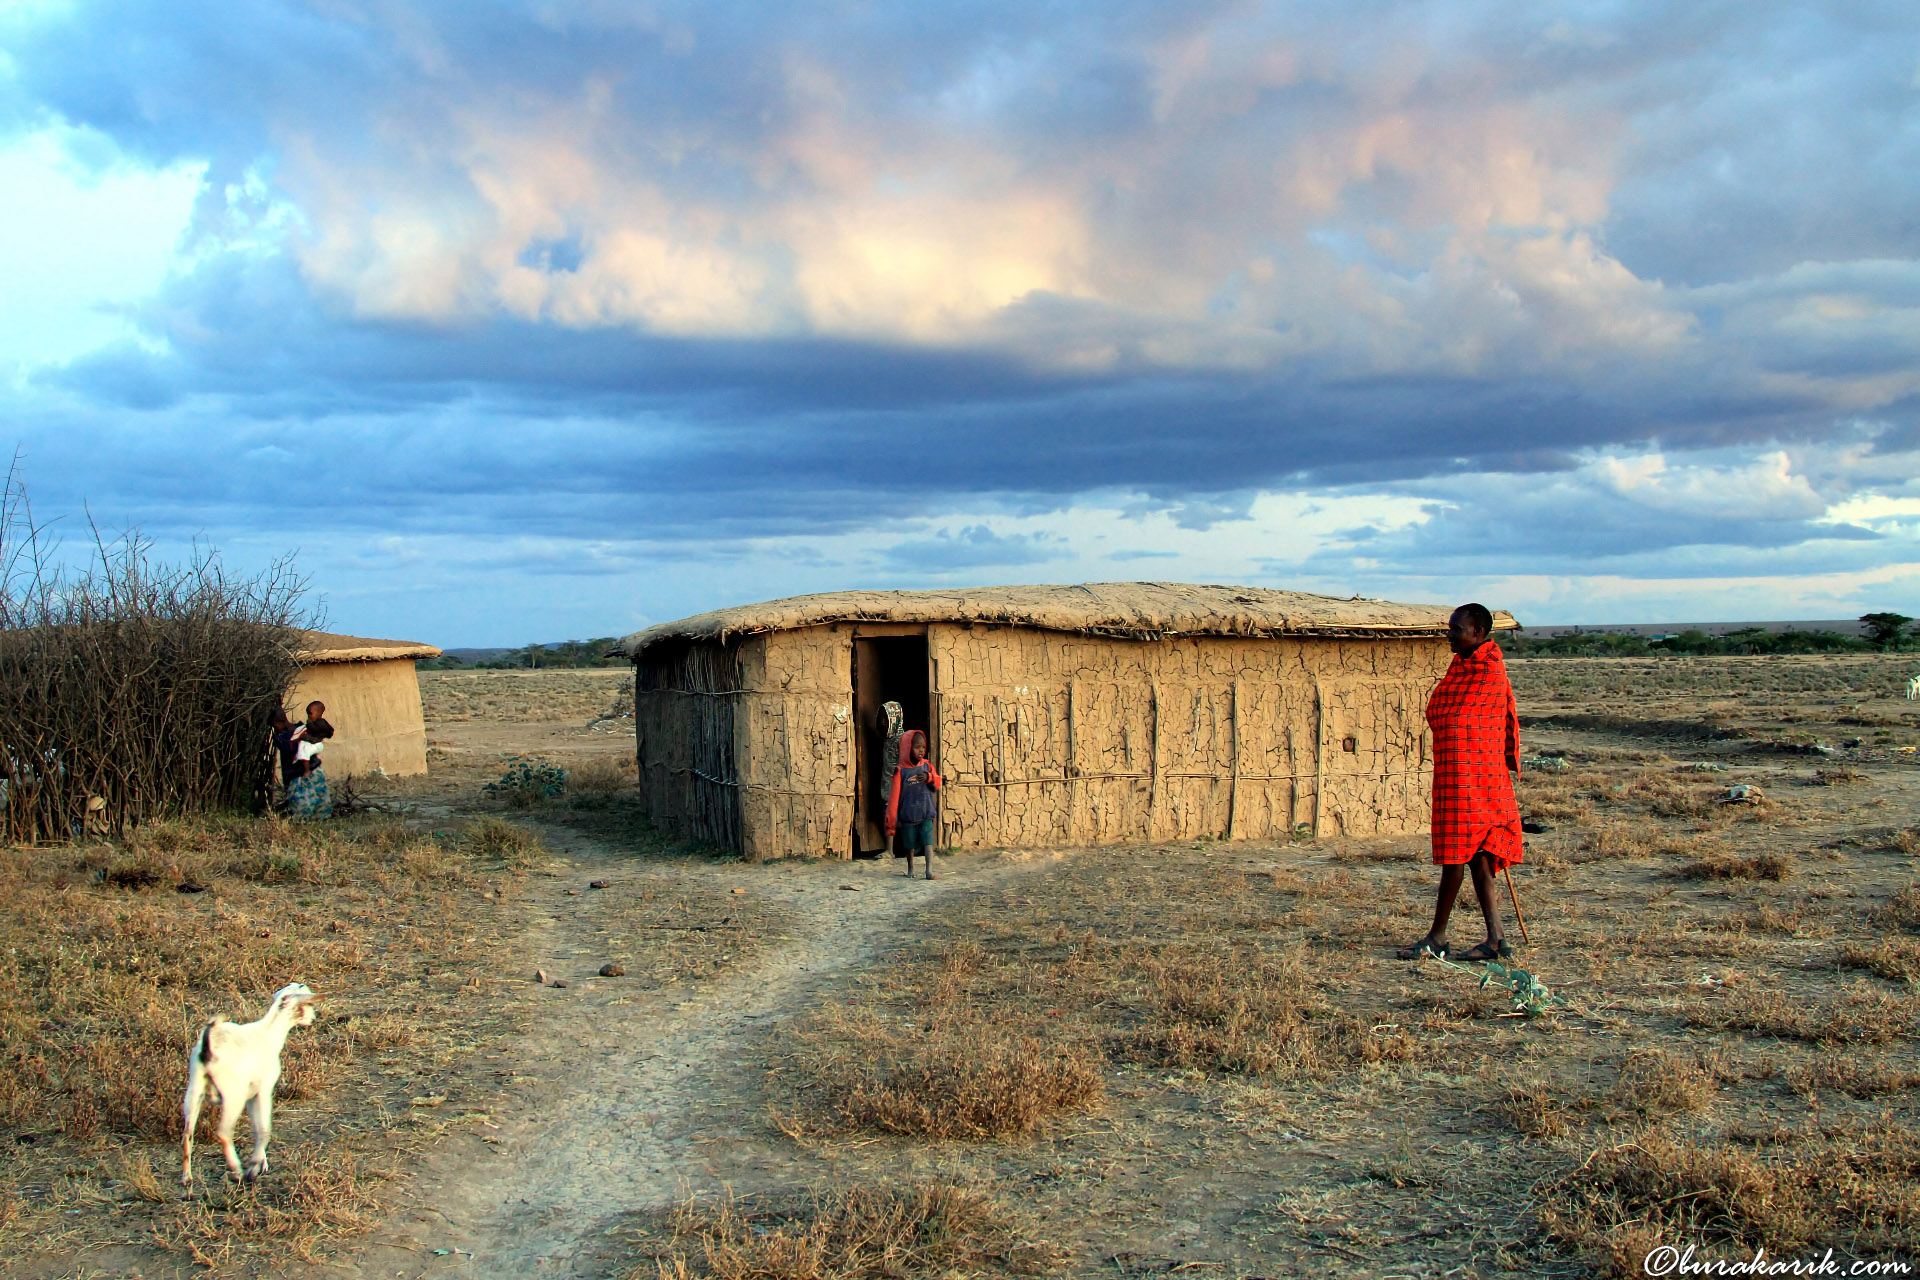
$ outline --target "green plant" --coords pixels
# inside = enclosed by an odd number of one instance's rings
[[[499,780],[484,785],[483,790],[501,795],[517,808],[530,808],[540,801],[558,798],[566,791],[568,776],[566,769],[541,759],[508,755],[508,767]]]
[[[1486,961],[1479,985],[1482,989],[1494,987],[1510,997],[1514,1012],[1529,1017],[1553,1012],[1559,999],[1529,971],[1503,965],[1497,961]],[[1432,956],[1439,964],[1468,973],[1476,972],[1471,966]]]

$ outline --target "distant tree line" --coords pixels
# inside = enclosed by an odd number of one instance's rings
[[[550,644],[530,644],[481,662],[468,662],[452,654],[418,662],[417,667],[428,670],[480,670],[578,669],[624,665],[628,659],[610,652],[618,642],[618,637],[602,637],[588,640],[571,640]]]
[[[1771,631],[1758,627],[1741,628],[1718,636],[1692,629],[1669,637],[1652,638],[1634,634],[1591,632],[1536,638],[1506,633],[1498,638],[1503,651],[1519,656],[1606,656],[1617,657],[1679,655],[1695,656],[1897,651],[1920,647],[1920,633],[1911,617],[1893,612],[1875,612],[1860,617],[1865,634],[1858,636],[1829,631]]]

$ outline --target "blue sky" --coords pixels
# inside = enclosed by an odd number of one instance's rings
[[[1154,578],[1237,582],[1441,602],[1474,596],[1535,621],[1848,616],[1879,607],[1920,614],[1920,26],[1911,4],[1079,3],[827,4],[263,0],[248,4],[0,0],[0,398],[39,511],[138,525],[174,554],[200,536],[245,568],[295,550],[337,629],[467,645],[613,633],[727,603],[840,587]]]

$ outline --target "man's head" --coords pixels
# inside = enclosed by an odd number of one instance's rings
[[[285,709],[281,707],[275,707],[272,711],[270,717],[270,726],[277,731],[292,728],[290,719]]]
[[[1454,610],[1449,621],[1448,636],[1451,650],[1456,654],[1470,655],[1490,638],[1492,626],[1492,614],[1486,607],[1478,603],[1467,603]]]

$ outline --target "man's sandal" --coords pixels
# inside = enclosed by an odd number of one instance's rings
[[[1404,961],[1413,961],[1429,958],[1445,960],[1449,956],[1448,946],[1444,942],[1435,947],[1428,938],[1424,938],[1415,944],[1399,949],[1395,954],[1396,959]]]
[[[1453,958],[1465,962],[1503,960],[1513,959],[1513,951],[1506,939],[1502,938],[1496,942],[1491,940],[1485,941]]]

